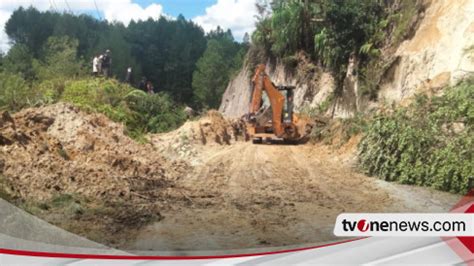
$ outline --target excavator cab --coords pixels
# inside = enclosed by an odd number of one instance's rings
[[[277,86],[278,89],[282,94],[285,98],[285,102],[283,108],[283,123],[292,123],[293,115],[293,110],[294,106],[293,103],[294,97],[293,99],[295,86]]]

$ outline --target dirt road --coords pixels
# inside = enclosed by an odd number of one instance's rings
[[[59,104],[45,107],[26,109],[11,117],[4,113],[0,122],[0,195],[7,195],[21,206],[45,220],[72,232],[120,249],[174,251],[187,250],[224,250],[325,242],[335,240],[332,231],[337,215],[342,212],[446,211],[457,202],[457,196],[421,188],[395,185],[356,172],[354,151],[359,139],[355,138],[336,150],[328,146],[311,144],[295,146],[275,145],[254,145],[245,141],[239,122],[226,120],[219,112],[212,111],[197,120],[189,121],[177,130],[163,134],[149,135],[149,143],[138,144],[125,135],[123,125],[112,122],[102,115],[85,113],[70,105]]]
[[[353,158],[345,154],[341,155],[324,146],[304,145],[300,146],[258,145],[242,142],[231,145],[223,146],[203,147],[197,156],[199,162],[193,171],[179,180],[177,187],[188,200],[187,206],[177,206],[163,213],[164,219],[141,230],[135,243],[127,248],[139,250],[211,250],[264,247],[327,242],[335,239],[332,233],[335,218],[342,212],[398,212],[405,211],[438,212],[448,210],[458,200],[458,196],[422,188],[410,187],[387,183],[355,172],[352,166]]]

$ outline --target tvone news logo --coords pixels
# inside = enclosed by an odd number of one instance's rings
[[[370,223],[368,223],[366,219],[362,219],[358,221],[349,221],[345,219],[342,221],[343,229],[344,231],[349,232],[349,231],[352,232],[356,230],[356,229],[360,231],[361,232],[365,232],[369,231],[370,227]]]

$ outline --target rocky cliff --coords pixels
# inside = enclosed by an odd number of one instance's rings
[[[472,52],[474,45],[474,0],[431,0],[420,25],[413,38],[402,43],[396,52],[396,59],[387,72],[378,97],[387,102],[399,102],[409,98],[416,93],[420,91],[432,92],[449,85],[453,85],[457,83],[468,75],[474,73],[474,62]]]
[[[380,103],[399,103],[408,100],[419,91],[431,92],[450,85],[454,85],[468,75],[474,73],[474,0],[427,0],[425,4],[426,8],[423,13],[419,14],[419,22],[412,37],[402,42],[393,55],[389,55],[391,63],[380,80],[377,102],[371,102],[360,95],[357,58],[350,58],[347,74],[341,86],[340,92],[337,97],[332,97],[336,87],[333,75],[315,65],[302,54],[296,56],[297,65],[292,72],[281,61],[267,62],[267,71],[274,83],[280,85],[296,85],[295,98],[295,106],[297,110],[307,106],[314,108],[325,105],[331,100],[327,114],[336,117],[349,117],[372,106],[376,106]],[[250,78],[252,74],[250,68],[247,63],[238,75],[230,82],[222,100],[220,111],[225,115],[231,117],[238,117],[246,113],[249,107],[251,88]]]
[[[289,85],[296,86],[294,98],[295,107],[297,110],[306,106],[315,107],[323,102],[333,93],[335,86],[333,76],[328,72],[322,70],[313,64],[302,53],[298,57],[298,64],[294,70],[290,70],[283,63],[278,61],[274,63],[269,60],[266,64],[266,70],[273,82],[278,85]],[[230,82],[224,94],[221,105],[219,110],[225,115],[229,117],[239,117],[248,112],[252,89],[251,78],[253,74],[250,69],[249,65],[246,63],[235,79]]]

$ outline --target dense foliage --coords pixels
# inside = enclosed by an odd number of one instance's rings
[[[19,8],[13,14],[6,24],[6,31],[13,44],[7,54],[0,54],[0,109],[14,112],[26,107],[36,106],[63,101],[72,103],[87,111],[103,113],[113,120],[125,124],[131,137],[139,137],[148,132],[161,132],[173,129],[182,124],[186,118],[182,108],[184,104],[199,108],[216,108],[231,76],[241,66],[248,44],[235,42],[230,30],[224,31],[220,28],[206,35],[201,27],[181,16],[176,19],[162,17],[158,20],[132,21],[127,27],[119,23],[110,23],[98,20],[86,15],[77,16],[65,13],[41,12],[33,8]],[[92,58],[107,49],[112,51],[112,79],[90,77],[92,69]],[[151,95],[139,90],[134,89],[143,76],[152,83],[157,93]],[[133,68],[132,86],[120,83],[128,67]]]
[[[219,28],[209,34],[210,38],[207,44],[207,48],[202,56],[197,63],[197,68],[193,76],[193,81],[194,95],[197,103],[207,108],[218,108],[220,104],[222,94],[223,94],[230,79],[237,70],[241,67],[245,54],[246,46],[235,42],[230,31],[225,32]]]
[[[0,72],[0,110],[4,109],[6,110],[17,111],[29,105],[35,99],[34,95],[30,93],[29,87],[25,81],[19,76],[14,74]]]
[[[386,180],[433,187],[441,190],[464,193],[468,190],[468,178],[474,177],[474,105],[474,81],[470,80],[447,90],[443,96],[437,96],[430,98],[424,95],[418,96],[415,102],[408,107],[399,109],[392,114],[385,114],[377,116],[368,128],[366,134],[359,147],[361,165],[368,174],[376,175]]]
[[[389,43],[395,46],[404,38],[412,21],[418,10],[418,4],[410,0],[399,0],[395,6],[393,1],[359,0],[260,0],[257,5],[260,12],[256,29],[252,36],[253,43],[269,57],[281,58],[285,62],[292,62],[284,58],[291,59],[297,52],[303,51],[322,66],[332,70],[338,82],[343,79],[350,57],[353,55],[359,59],[363,74],[369,78],[371,72],[382,67],[375,64],[369,64],[372,60],[377,59],[381,56],[381,49]],[[364,88],[370,86],[363,83]]]
[[[88,15],[77,16],[72,14],[51,12],[41,12],[33,8],[18,8],[6,23],[5,31],[14,44],[1,61],[4,70],[21,76],[28,81],[41,81],[52,78],[56,75],[79,76],[91,71],[92,58],[108,49],[112,51],[112,76],[119,80],[124,80],[127,68],[132,66],[133,72],[132,80],[136,86],[143,76],[151,81],[157,91],[166,92],[176,101],[190,105],[201,106],[199,102],[204,99],[194,99],[193,76],[198,60],[202,57],[210,39],[216,39],[222,47],[227,45],[228,39],[224,45],[224,38],[216,38],[214,33],[206,35],[201,27],[179,15],[175,20],[163,17],[157,20],[132,21],[127,27],[120,23],[110,23],[98,20]],[[244,46],[233,40],[232,33],[229,31],[231,45],[237,49],[226,49],[226,59],[235,57]],[[216,77],[208,75],[215,73],[206,73],[200,78],[205,82],[211,81]],[[71,49],[67,51],[62,49],[63,54],[54,54],[57,48],[65,45]],[[50,61],[66,63],[61,67],[53,69]],[[229,71],[222,73],[223,79],[228,80],[231,73]],[[221,87],[216,91],[224,91]],[[201,105],[212,105],[205,103]]]
[[[86,79],[69,82],[67,83],[62,94],[60,95],[59,100],[72,103],[87,111],[103,113],[116,122],[123,122],[127,127],[129,135],[138,138],[148,132],[154,133],[167,131],[178,127],[185,121],[186,117],[182,107],[173,102],[167,93],[161,93],[149,95],[142,91],[134,89],[126,84],[122,84],[114,80],[96,79]]]

